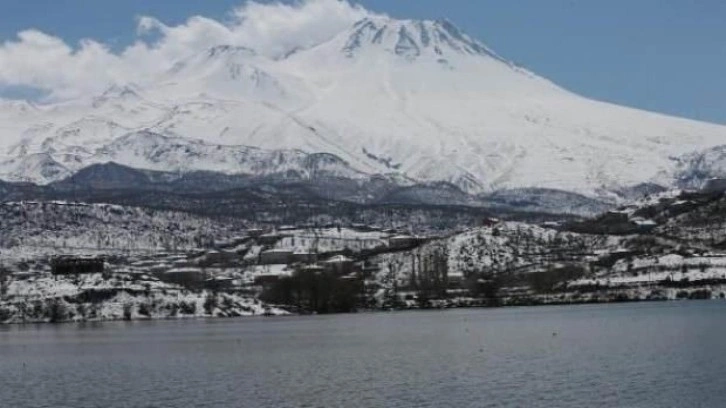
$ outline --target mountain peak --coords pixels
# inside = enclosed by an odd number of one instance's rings
[[[362,19],[353,24],[342,51],[348,57],[353,58],[367,48],[379,47],[398,56],[411,60],[415,59],[426,54],[438,58],[442,58],[453,55],[484,56],[506,62],[483,44],[470,37],[448,20],[399,20],[386,17],[373,16]]]
[[[104,91],[101,96],[109,98],[116,97],[137,97],[139,96],[135,86],[131,85],[122,85],[114,84]]]
[[[209,58],[214,58],[222,56],[236,55],[251,56],[256,56],[257,52],[250,48],[242,46],[233,45],[225,44],[210,47],[206,53]]]
[[[64,179],[57,183],[58,186],[75,189],[80,188],[109,189],[113,189],[128,188],[132,186],[137,188],[145,186],[149,182],[149,178],[143,171],[139,170],[113,162],[99,163],[93,164],[80,170],[76,173]]]
[[[128,84],[126,85],[122,85],[114,84],[108,88],[99,96],[93,98],[92,105],[94,108],[98,108],[110,101],[119,101],[119,100],[136,102],[142,99],[137,88],[133,85]]]
[[[225,44],[221,44],[209,48],[175,64],[168,73],[173,75],[183,73],[186,71],[197,71],[201,69],[217,66],[225,66],[230,67],[244,65],[248,60],[257,56],[256,51],[247,47]]]
[[[183,84],[181,88],[186,95],[212,96],[217,98],[236,99],[240,98],[284,105],[284,99],[295,95],[289,95],[296,92],[295,84],[290,85],[291,80],[286,75],[278,73],[274,66],[275,62],[247,47],[223,44],[209,48],[175,64],[165,75],[160,82],[163,86],[175,87],[179,84]]]

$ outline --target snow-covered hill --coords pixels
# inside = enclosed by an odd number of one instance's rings
[[[371,15],[321,42],[272,58],[253,48],[224,44],[189,55],[145,83],[120,84],[99,95],[46,105],[0,101],[0,180],[47,183],[64,178],[91,164],[113,162],[137,168],[179,172],[206,170],[230,174],[266,175],[292,171],[310,178],[320,168],[338,177],[357,179],[378,174],[399,174],[401,179],[423,182],[449,182],[471,194],[530,188],[560,190],[601,198],[612,198],[619,190],[646,182],[672,187],[682,175],[683,156],[724,143],[726,127],[667,116],[590,100],[572,93],[506,60],[447,21],[414,21]],[[699,168],[719,168],[699,162]]]
[[[0,204],[0,259],[7,261],[14,259],[83,253],[89,254],[104,253],[120,253],[176,251],[188,251],[209,246],[216,239],[227,239],[240,234],[244,225],[241,221],[229,219],[213,219],[177,212],[154,210],[105,204],[89,204],[58,202],[19,202]]]

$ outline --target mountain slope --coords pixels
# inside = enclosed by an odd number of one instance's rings
[[[726,141],[726,127],[636,110],[583,98],[507,61],[447,21],[411,21],[371,15],[323,42],[273,60],[254,49],[224,44],[190,56],[146,83],[114,86],[102,95],[45,106],[5,102],[0,111],[0,178],[10,181],[54,182],[91,164],[113,162],[142,169],[179,172],[207,171],[256,176],[292,171],[309,176],[311,158],[325,158],[313,165],[338,177],[358,179],[380,174],[395,174],[401,179],[421,183],[450,183],[469,194],[487,194],[502,190],[540,189],[564,191],[613,201],[626,188],[647,182],[670,187],[683,178],[682,166],[692,152],[707,150]],[[713,166],[699,162],[699,168],[721,169]]]

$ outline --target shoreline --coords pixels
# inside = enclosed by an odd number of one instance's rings
[[[17,327],[43,325],[95,324],[100,323],[121,323],[190,321],[213,320],[232,320],[267,319],[301,317],[369,314],[378,314],[435,311],[487,309],[498,309],[531,308],[553,306],[573,306],[641,303],[677,303],[689,301],[707,301],[711,302],[726,301],[725,299],[715,297],[710,299],[680,298],[669,299],[665,298],[651,299],[616,299],[593,301],[557,301],[537,303],[533,302],[528,303],[524,302],[495,305],[455,305],[443,306],[415,307],[361,309],[351,312],[325,313],[295,313],[287,311],[283,306],[277,305],[273,307],[279,310],[284,310],[286,313],[274,314],[257,314],[237,316],[213,316],[209,315],[179,316],[175,317],[163,316],[147,318],[134,318],[130,319],[118,318],[89,319],[83,320],[66,320],[53,322],[46,320],[0,322],[0,327]]]

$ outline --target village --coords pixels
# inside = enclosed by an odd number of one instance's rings
[[[361,225],[345,227],[329,225],[321,227],[307,227],[248,228],[224,239],[209,241],[206,248],[171,251],[86,250],[86,254],[67,255],[61,253],[72,249],[52,248],[53,254],[22,259],[6,269],[5,292],[6,302],[24,302],[41,299],[82,297],[95,299],[98,291],[109,297],[109,292],[147,296],[156,290],[233,294],[252,299],[259,299],[274,306],[298,313],[321,312],[348,312],[368,309],[486,305],[487,301],[472,298],[469,278],[475,274],[451,261],[445,242],[460,233],[453,232],[443,236],[420,236],[398,229],[386,229]],[[484,218],[476,228],[495,234],[505,223],[495,218]],[[75,284],[74,290],[53,292],[55,286],[66,287]],[[148,309],[141,298],[133,308]],[[545,227],[555,227],[550,221]]]
[[[19,219],[6,230],[0,267],[0,322],[49,321],[62,304],[61,320],[163,318],[186,316],[223,317],[296,313],[329,313],[418,308],[438,308],[679,299],[724,298],[726,293],[726,231],[722,214],[725,183],[712,180],[700,191],[668,192],[608,211],[597,217],[574,222],[545,221],[538,224],[484,217],[469,228],[426,234],[395,228],[358,224],[347,225],[251,226],[236,222],[108,205],[29,203],[5,204],[1,209]],[[85,312],[100,309],[90,316]]]
[[[53,256],[36,265],[41,269],[15,273],[15,279],[34,279],[40,276],[52,276],[56,279],[93,274],[106,275],[123,274],[142,280],[152,279],[194,290],[207,290],[266,298],[284,280],[302,276],[331,279],[355,289],[353,296],[357,307],[363,304],[364,297],[374,297],[381,288],[382,257],[405,253],[441,237],[425,237],[394,230],[355,225],[350,227],[329,226],[320,228],[281,227],[267,230],[255,228],[247,229],[237,236],[215,242],[205,249],[174,252],[98,254],[93,256]],[[461,289],[461,281],[450,275],[448,285],[453,290]],[[286,299],[277,299],[287,306]],[[487,220],[492,225],[499,220]]]
[[[350,311],[361,306],[365,298],[379,289],[375,283],[382,268],[371,259],[378,255],[408,251],[432,239],[391,230],[384,230],[357,225],[347,228],[332,226],[317,228],[282,227],[271,229],[250,228],[240,232],[238,236],[208,243],[207,248],[176,251],[115,251],[94,250],[92,255],[53,254],[4,265],[0,278],[5,304],[26,304],[30,302],[62,299],[74,303],[77,297],[117,302],[119,296],[132,306],[119,306],[111,314],[112,319],[143,317],[150,309],[147,298],[154,297],[155,292],[197,294],[198,310],[204,309],[203,302],[211,295],[233,295],[245,299],[268,299],[296,312],[313,311],[321,307],[317,298],[306,305],[286,299],[271,297],[281,282],[299,276],[323,278],[338,283],[336,293],[348,293],[350,305],[341,310],[337,307],[323,311]],[[281,309],[265,306],[259,314],[279,313]],[[225,312],[208,310],[206,314],[224,316]]]

